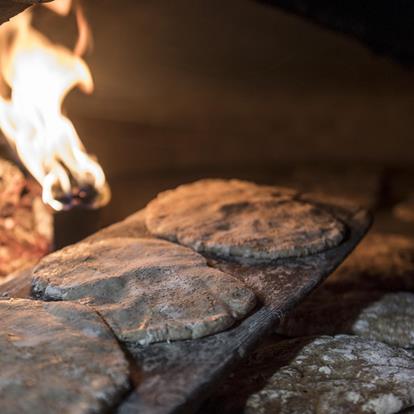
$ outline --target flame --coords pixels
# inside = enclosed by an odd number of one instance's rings
[[[59,0],[48,3],[46,3],[43,5],[58,14],[63,16],[67,16],[70,12],[72,7],[72,0]]]
[[[109,200],[110,194],[102,168],[86,151],[73,124],[62,112],[62,104],[68,93],[77,86],[86,93],[91,93],[95,87],[90,70],[81,56],[87,48],[90,31],[80,5],[76,10],[79,35],[74,51],[52,42],[32,26],[32,10],[27,10],[0,27],[0,74],[4,82],[10,89],[9,97],[0,97],[0,127],[8,141],[15,150],[27,169],[42,186],[43,201],[56,210],[66,209],[80,201],[73,202],[77,196],[81,197],[93,187],[95,194],[93,206],[106,204]],[[71,0],[57,0],[46,5],[59,15],[68,15],[72,6]]]

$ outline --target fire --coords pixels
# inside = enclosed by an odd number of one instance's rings
[[[89,68],[81,56],[88,47],[89,28],[80,7],[75,9],[79,32],[78,40],[73,52],[64,46],[54,44],[32,26],[32,13],[30,9],[12,19],[7,23],[0,27],[0,74],[4,83],[9,89],[9,93],[0,97],[0,127],[9,143],[13,147],[28,170],[42,186],[43,201],[56,210],[66,209],[89,197],[93,199],[89,205],[93,207],[105,204],[109,201],[110,193],[103,170],[96,160],[87,154],[73,124],[62,112],[62,104],[68,93],[77,86],[86,93],[91,93],[94,88],[93,79]],[[55,12],[65,16],[70,12],[72,5],[71,0],[57,0],[46,5]]]

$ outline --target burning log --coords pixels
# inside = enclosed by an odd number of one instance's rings
[[[51,0],[0,0],[0,24],[4,23],[14,16],[25,10],[27,8],[34,4],[42,3],[43,2]]]
[[[50,250],[52,239],[52,214],[44,205],[41,198],[41,189],[33,180],[25,177],[16,166],[5,160],[0,160],[0,278],[20,269],[33,265]]]
[[[40,187],[35,186],[34,182],[25,180],[18,170],[14,169],[6,174],[2,191],[2,198],[6,212],[15,215],[25,206],[29,224],[24,227],[26,233],[18,231],[19,237],[12,233],[20,227],[11,223],[6,213],[7,225],[11,226],[0,241],[6,247],[0,258],[6,268],[0,268],[0,275],[6,274],[22,266],[9,266],[18,258],[26,265],[31,264],[46,253],[53,237],[50,216],[42,203],[50,205],[54,210],[65,211],[75,208],[95,209],[106,204],[110,198],[110,190],[103,171],[97,160],[86,151],[71,120],[65,115],[62,106],[66,95],[77,86],[87,93],[92,92],[94,84],[90,69],[81,56],[87,51],[90,37],[89,27],[79,3],[73,4],[72,0],[56,0],[45,4],[52,12],[62,16],[75,15],[78,28],[78,38],[73,50],[55,43],[37,30],[32,24],[33,10],[27,10],[0,28],[0,128],[8,144]],[[33,213],[36,219],[47,222],[40,230],[31,221]],[[64,237],[59,233],[57,247],[62,246]],[[20,248],[22,236],[29,247]],[[20,0],[25,4],[29,4],[29,0]],[[32,1],[41,4],[42,0]]]
[[[94,208],[104,205],[109,201],[110,193],[103,170],[94,157],[89,155],[83,145],[71,120],[65,116],[62,107],[66,95],[77,86],[87,93],[91,93],[94,86],[92,75],[88,66],[81,56],[86,51],[89,37],[89,28],[81,10],[78,6],[75,10],[79,31],[78,40],[73,50],[54,43],[32,26],[32,14],[30,10],[19,15],[8,24],[0,28],[0,85],[10,92],[0,95],[0,127],[6,139],[27,169],[42,187],[42,200],[56,210],[65,210],[81,204]],[[60,0],[52,3],[48,6],[52,11],[66,16],[72,9],[72,0]]]

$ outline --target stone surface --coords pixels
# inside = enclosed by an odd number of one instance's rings
[[[55,302],[47,303],[20,299],[0,301],[0,411],[5,414],[66,414],[101,413],[117,402],[129,387],[129,366],[115,339],[100,317],[93,311],[79,304],[59,303]]]
[[[233,180],[216,180],[210,179],[188,184],[160,194],[148,205],[146,223],[150,232],[157,236],[172,240],[201,252],[213,253],[224,257],[247,258],[270,260],[286,257],[299,257],[322,251],[338,245],[344,238],[345,226],[322,207],[300,200],[300,196],[292,190],[277,187],[261,186],[245,181]]]
[[[378,342],[350,336],[336,336],[283,342],[270,350],[276,356],[278,352],[289,354],[290,361],[275,372],[270,378],[263,389],[249,397],[246,406],[245,414],[279,413],[300,414],[317,412],[322,413],[395,413],[414,404],[412,389],[414,385],[414,357],[408,352]],[[294,347],[301,341],[302,349]]]
[[[322,287],[316,291],[300,305],[285,317],[275,331],[282,335],[293,337],[312,335],[354,334],[376,340],[392,345],[407,348],[414,348],[414,294],[403,292],[394,293],[354,291],[344,292],[332,292]]]
[[[278,334],[290,337],[296,337],[314,335],[353,334],[353,325],[365,308],[374,302],[381,299],[383,292],[350,291],[344,292],[333,292],[325,288],[323,284],[322,286],[310,294],[305,300],[294,309],[282,318],[280,325],[275,329]]]
[[[396,205],[393,210],[393,214],[399,219],[407,222],[414,223],[414,196],[412,193],[406,200]]]
[[[226,329],[233,325],[235,321],[245,316],[255,305],[255,296],[251,290],[233,276],[207,266],[206,260],[200,255],[187,248],[163,240],[153,239],[114,238],[100,241],[81,243],[67,247],[44,258],[34,270],[33,291],[35,295],[47,300],[80,301],[94,307],[111,327],[120,340],[132,343],[146,344],[155,342],[203,337]]]
[[[377,291],[407,291],[414,290],[414,239],[396,234],[372,233],[366,237],[352,254],[341,266],[335,273],[331,275],[325,283],[326,288],[338,291],[356,290]]]
[[[404,350],[388,346],[379,342],[353,336],[340,335],[336,336],[307,337],[290,340],[273,339],[262,345],[248,358],[246,362],[231,374],[218,392],[211,399],[211,403],[206,405],[200,412],[204,414],[216,412],[225,413],[270,414],[283,413],[289,414],[334,413],[395,413],[414,404],[414,396],[412,392],[414,384],[414,358],[412,354]]]
[[[314,292],[299,306],[283,318],[276,332],[292,337],[310,335],[354,334],[378,340],[393,345],[408,348],[414,347],[414,295],[407,292],[414,288],[414,240],[403,236],[375,233],[368,235],[337,271],[327,279],[321,287]]]
[[[363,309],[359,316],[354,322],[352,328],[355,334],[384,342],[389,344],[406,348],[414,348],[414,294],[408,293],[393,293],[384,295],[384,296]]]

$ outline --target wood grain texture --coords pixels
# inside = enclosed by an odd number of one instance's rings
[[[148,346],[130,346],[124,349],[129,354],[133,369],[132,376],[133,388],[128,396],[114,411],[118,414],[146,413],[150,414],[185,413],[194,412],[212,389],[218,385],[220,379],[279,321],[281,316],[287,312],[301,300],[342,262],[368,230],[370,223],[370,216],[366,211],[339,200],[329,200],[310,196],[309,199],[321,203],[347,224],[349,232],[345,241],[338,247],[318,254],[294,260],[284,259],[265,265],[253,265],[249,263],[234,263],[212,257],[208,258],[210,265],[230,273],[244,281],[258,296],[260,304],[250,316],[230,330],[219,334],[199,339],[155,344]],[[150,237],[143,222],[144,211],[140,211],[125,220],[99,232],[87,240],[92,241],[116,236],[125,237]],[[7,291],[9,296],[27,296],[31,276],[29,272],[0,287],[0,293]]]

